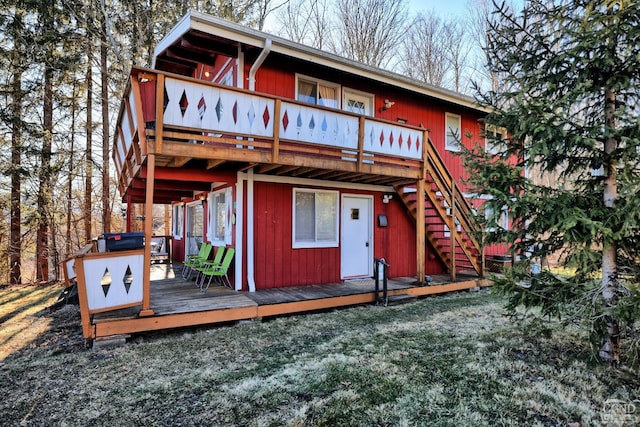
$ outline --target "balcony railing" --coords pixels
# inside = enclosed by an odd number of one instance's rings
[[[337,169],[404,177],[419,178],[424,155],[424,144],[428,139],[426,131],[422,129],[333,109],[301,103],[294,101],[151,70],[135,69],[121,107],[114,147],[114,161],[123,186],[130,181],[147,150],[146,142],[155,140],[154,151],[168,156],[212,159],[257,161],[261,163],[297,164],[302,159],[300,166],[322,167],[326,165],[338,166]],[[219,150],[171,147],[171,143],[217,146],[228,150]]]

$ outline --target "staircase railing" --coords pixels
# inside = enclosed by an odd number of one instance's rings
[[[444,249],[434,244],[434,249],[440,258],[451,267],[452,274],[455,275],[456,267],[456,244],[478,274],[483,275],[481,256],[483,250],[474,233],[477,228],[471,208],[429,137],[425,143],[425,179],[427,184],[424,195],[416,195],[416,197],[427,197],[431,203],[431,207],[437,212],[443,223],[449,229],[451,236],[451,244],[449,257]],[[433,243],[435,239],[432,232],[427,231],[427,236]],[[425,213],[416,213],[416,219],[423,217]],[[445,204],[439,197],[438,192],[444,197]],[[461,232],[457,230],[459,225]],[[436,186],[434,190],[431,186]]]

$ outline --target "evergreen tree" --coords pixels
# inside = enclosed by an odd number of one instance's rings
[[[542,307],[542,314],[585,322],[600,357],[615,364],[619,363],[621,336],[629,335],[638,317],[639,305],[638,235],[640,223],[640,4],[637,0],[531,0],[518,15],[502,5],[489,21],[487,52],[492,72],[503,77],[500,90],[479,93],[479,102],[493,111],[485,118],[489,129],[507,128],[510,137],[500,141],[491,136],[501,132],[486,132],[489,151],[480,146],[467,154],[470,182],[478,191],[491,196],[486,205],[489,211],[499,213],[506,206],[514,222],[510,230],[495,228],[487,236],[488,241],[507,241],[525,261],[497,283],[509,296],[509,307],[514,310],[518,305]],[[550,256],[559,256],[560,263],[575,272],[569,279],[546,271],[532,276],[528,264]],[[551,186],[531,179],[532,171],[543,175],[554,173],[557,178]]]

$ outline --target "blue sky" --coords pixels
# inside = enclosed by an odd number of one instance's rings
[[[420,11],[433,11],[444,18],[451,15],[465,15],[468,1],[466,0],[408,0],[409,11],[416,13]]]

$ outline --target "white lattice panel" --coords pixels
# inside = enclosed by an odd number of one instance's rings
[[[201,129],[205,132],[216,133],[232,133],[252,135],[258,137],[273,137],[274,107],[275,103],[273,99],[238,92],[222,88],[213,87],[169,78],[165,80],[166,93],[165,102],[167,102],[164,115],[164,123],[168,125],[180,126]]]
[[[128,305],[142,304],[143,294],[143,262],[144,256],[141,251],[139,254],[134,254],[119,256],[112,252],[113,256],[106,257],[102,255],[94,259],[89,255],[84,257],[80,263],[83,269],[86,286],[88,305],[90,312]]]
[[[281,107],[280,130],[280,137],[289,140],[328,145],[348,149],[357,149],[358,143],[358,118],[353,116],[300,105],[291,103],[283,102]]]
[[[365,120],[364,145],[364,150],[376,153],[385,154],[416,159],[422,159],[423,132],[392,124],[379,122],[372,120]]]

